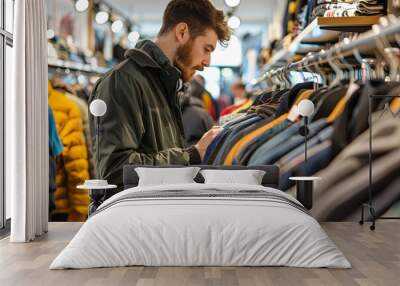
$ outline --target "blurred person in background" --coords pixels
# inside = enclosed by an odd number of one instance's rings
[[[234,103],[234,104],[226,108],[221,112],[221,116],[224,116],[232,113],[249,104],[250,98],[249,100],[250,95],[246,92],[246,85],[243,81],[239,80],[234,82],[231,86],[231,92],[233,97]]]
[[[248,99],[246,91],[246,86],[244,82],[240,80],[236,81],[231,85],[231,92],[233,96],[234,100],[234,104],[239,104],[247,100]]]
[[[190,83],[191,89],[192,89],[191,96],[201,99],[203,103],[203,107],[208,113],[215,122],[219,119],[220,109],[218,103],[212,96],[210,92],[206,90],[205,85],[206,87],[206,82],[203,76],[202,76],[198,74],[196,75],[195,75]]]
[[[195,76],[198,78],[192,80],[189,85],[182,98],[182,116],[186,146],[190,146],[194,145],[201,139],[204,134],[212,128],[213,124],[213,119],[205,109],[202,97],[203,93],[207,92],[202,85],[199,84],[198,80],[201,80],[204,84],[204,78],[200,76]]]

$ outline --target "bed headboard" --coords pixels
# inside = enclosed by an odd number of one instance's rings
[[[262,185],[266,187],[278,188],[279,184],[279,169],[276,165],[254,166],[219,166],[203,165],[199,165],[194,167],[199,167],[203,170],[207,169],[230,170],[262,170],[266,172],[265,176],[264,176],[262,181]],[[175,168],[186,167],[184,166],[175,165],[173,166],[149,166],[129,165],[125,165],[123,172],[123,177],[124,189],[135,187],[138,185],[139,178],[137,172],[136,174],[135,168],[139,167],[154,168]],[[204,183],[204,179],[200,173],[199,173],[195,179],[196,182],[200,183]]]

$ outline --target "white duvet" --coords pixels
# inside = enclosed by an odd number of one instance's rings
[[[226,191],[258,190],[299,204],[296,200],[281,191],[260,186],[221,184],[184,184],[133,188],[119,193],[103,203],[98,212],[87,221],[68,245],[51,264],[50,269],[111,267],[142,265],[147,266],[276,266],[350,268],[350,264],[323,230],[316,220],[298,208],[278,200],[246,197],[195,197],[147,198],[118,201],[124,197],[140,192],[177,190],[206,192],[210,189]]]

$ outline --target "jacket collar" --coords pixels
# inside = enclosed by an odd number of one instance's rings
[[[167,92],[169,101],[174,104],[176,100],[176,92],[182,89],[183,85],[182,86],[181,74],[180,70],[173,66],[170,61],[160,48],[153,42],[149,40],[143,40],[137,44],[135,49],[132,49],[126,52],[125,56],[137,64],[142,67],[154,68],[160,70],[160,79]]]
[[[125,58],[129,58],[135,62],[139,65],[143,67],[149,67],[161,69],[172,68],[178,73],[180,74],[180,71],[176,67],[172,66],[170,61],[161,49],[153,42],[149,40],[144,40],[137,43],[135,49],[128,50],[125,54]]]
[[[128,50],[125,54],[125,57],[133,61],[137,64],[142,67],[146,67],[153,68],[161,70],[161,79],[165,84],[168,90],[175,92],[183,88],[182,84],[181,75],[182,77],[181,71],[172,65],[170,61],[161,49],[153,42],[149,40],[145,40],[138,42],[135,49]]]

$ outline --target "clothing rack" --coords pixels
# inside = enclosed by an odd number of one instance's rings
[[[360,57],[360,53],[366,53],[378,48],[382,50],[382,46],[393,47],[389,44],[395,42],[395,45],[400,45],[400,21],[395,17],[390,16],[381,19],[380,24],[373,26],[371,31],[364,33],[359,36],[352,39],[347,39],[335,45],[326,51],[322,50],[316,53],[311,53],[299,61],[291,63],[281,67],[268,70],[258,79],[254,81],[253,86],[257,86],[263,82],[275,78],[287,80],[286,75],[291,71],[300,71],[305,70],[310,72],[312,67],[318,67],[323,64],[330,64],[335,60],[344,61],[344,58],[357,54],[357,60],[361,59],[363,64],[366,61]],[[377,96],[371,96],[369,100],[370,101],[369,116],[370,133],[369,138],[369,198],[368,203],[362,206],[360,224],[364,224],[364,209],[368,209],[372,218],[371,230],[375,230],[375,223],[376,217],[373,205],[373,195],[372,186],[373,182],[372,171],[372,159],[373,155],[372,148],[372,116],[371,101]],[[380,42],[380,48],[378,45]]]
[[[78,72],[95,75],[100,75],[105,73],[109,70],[107,68],[97,67],[93,67],[87,64],[83,64],[74,62],[60,60],[54,59],[48,59],[48,66],[52,68],[60,69]]]
[[[386,39],[390,41],[400,32],[400,20],[394,17],[386,17],[381,19],[381,25],[374,25],[371,31],[364,33],[352,40],[346,39],[326,51],[322,49],[320,52],[311,54],[299,61],[291,63],[285,66],[274,69],[267,70],[262,76],[254,81],[254,85],[258,85],[268,79],[276,77],[283,74],[286,74],[290,71],[302,70],[306,68],[327,63],[336,59],[342,59],[343,57],[350,56],[355,52],[359,52],[359,53],[371,51],[371,48],[376,48],[377,41],[380,40]]]

